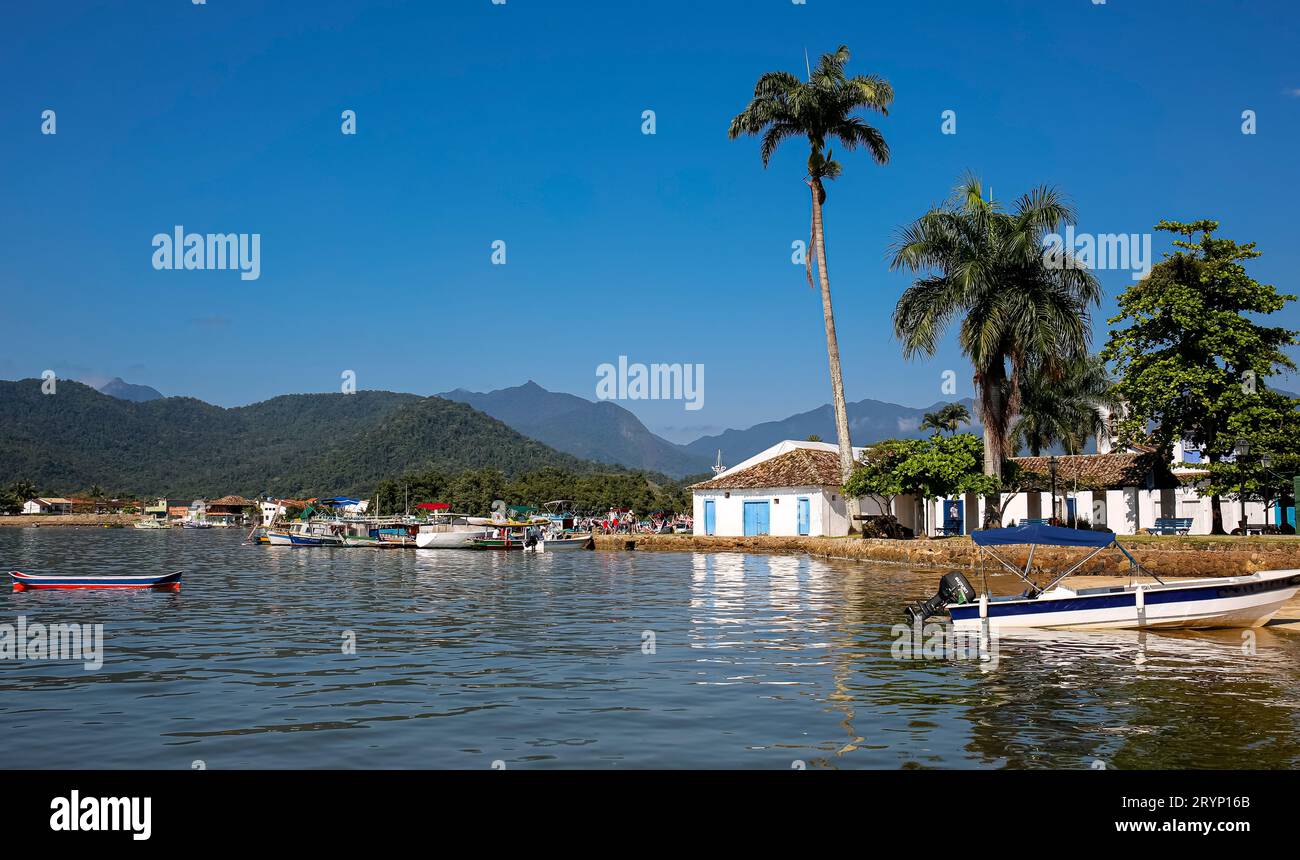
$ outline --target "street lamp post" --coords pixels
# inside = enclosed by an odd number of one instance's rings
[[[1241,537],[1247,537],[1246,497],[1245,492],[1245,459],[1249,453],[1249,442],[1244,439],[1238,439],[1234,448],[1234,452],[1239,470],[1240,494],[1239,498],[1240,510],[1240,521]]]
[[[1268,479],[1271,475],[1272,458],[1270,454],[1264,453],[1260,459],[1260,463],[1262,471],[1261,478],[1261,490],[1264,501],[1264,525],[1268,527],[1269,504],[1271,492],[1268,488]]]

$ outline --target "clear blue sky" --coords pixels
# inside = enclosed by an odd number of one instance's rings
[[[1081,232],[1145,232],[1160,219],[1219,218],[1225,235],[1260,243],[1257,278],[1300,290],[1294,195],[1300,186],[1300,73],[1295,4],[1280,1],[1114,0],[996,0],[648,2],[261,2],[156,0],[149,2],[11,4],[0,32],[0,315],[0,376],[116,377],[230,406],[289,392],[339,390],[341,372],[355,369],[359,386],[430,394],[460,386],[481,391],[527,380],[594,398],[597,365],[609,360],[705,364],[705,409],[687,413],[679,403],[625,404],[674,440],[807,410],[830,399],[819,300],[789,260],[791,243],[808,235],[805,147],[790,143],[764,172],[754,140],[728,141],[724,131],[764,70],[801,71],[805,47],[814,56],[845,42],[855,53],[849,72],[876,72],[895,85],[895,109],[879,123],[894,152],[888,167],[849,153],[826,210],[832,280],[848,394],[923,406],[940,398],[940,372],[952,367],[969,396],[969,370],[950,342],[933,362],[903,362],[887,321],[907,275],[887,271],[886,252],[894,230],[939,200],[967,168],[1008,199],[1037,183],[1057,184],[1077,202]],[[154,271],[151,238],[179,223],[192,231],[261,233],[261,280],[243,282],[234,271]],[[1097,343],[1128,272],[1100,272],[1109,299],[1096,317]],[[357,111],[358,135],[340,134],[342,110]],[[508,265],[491,266],[491,242],[507,241]],[[42,110],[57,110],[57,135],[40,134]],[[942,111],[957,111],[957,135],[940,134]],[[1244,109],[1258,112],[1258,134],[1240,133]],[[643,109],[657,112],[657,135],[641,134]]]

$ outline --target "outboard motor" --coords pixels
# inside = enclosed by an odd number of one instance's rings
[[[963,604],[973,602],[977,596],[975,590],[961,572],[950,572],[941,578],[938,592],[926,601],[908,606],[905,611],[910,623],[923,622],[930,617],[942,613],[945,605],[951,603]]]

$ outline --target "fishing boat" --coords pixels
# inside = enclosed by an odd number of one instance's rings
[[[285,526],[267,528],[265,535],[269,544],[275,546],[345,546],[344,524],[324,521],[298,521]]]
[[[171,527],[167,521],[158,519],[151,518],[137,521],[133,524],[133,528],[144,530],[169,530]]]
[[[181,524],[184,529],[211,529],[213,526],[211,522],[194,520],[195,521],[185,521]]]
[[[998,630],[1020,628],[1076,629],[1197,629],[1261,627],[1300,589],[1300,569],[1265,571],[1247,575],[1166,582],[1140,565],[1111,532],[1088,531],[1041,524],[1030,524],[1017,527],[976,531],[971,535],[978,549],[985,590],[979,595],[961,573],[948,573],[941,579],[939,592],[925,602],[908,607],[907,613],[913,622],[947,611],[957,631]],[[1105,550],[1114,548],[1129,561],[1130,581],[1128,585],[1077,589],[1060,586],[1060,582]],[[1041,587],[1031,576],[1034,552],[1039,545],[1089,550],[1080,560],[1052,573]],[[1020,595],[991,596],[983,563],[989,559],[1026,583],[1027,587]],[[1030,553],[1023,567],[1008,561],[997,548],[1028,544]],[[1155,580],[1154,585],[1136,582],[1143,575]]]
[[[54,589],[128,588],[133,589],[150,589],[180,591],[182,573],[178,571],[173,573],[160,575],[88,575],[84,576],[68,575],[35,575],[11,570],[10,575],[14,591]]]

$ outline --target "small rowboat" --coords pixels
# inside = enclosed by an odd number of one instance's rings
[[[10,575],[14,591],[37,589],[131,588],[136,589],[153,589],[175,591],[180,590],[182,572],[178,571],[170,574],[154,575],[101,576],[93,575],[80,576],[74,575],[35,575],[12,571]]]

